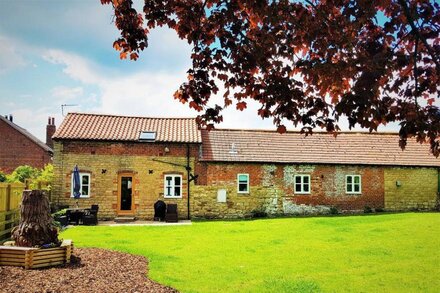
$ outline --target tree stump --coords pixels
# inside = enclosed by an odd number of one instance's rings
[[[49,200],[43,191],[39,190],[25,190],[23,193],[20,214],[20,221],[18,226],[13,229],[12,234],[12,238],[15,242],[15,246],[32,247],[39,246],[46,244],[52,243],[58,246],[60,242],[58,239],[58,229],[53,225],[53,221],[50,212]]]

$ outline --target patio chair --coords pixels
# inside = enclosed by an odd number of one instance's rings
[[[165,221],[168,222],[178,222],[178,215],[177,208],[177,204],[168,204],[166,210]]]
[[[92,204],[91,209],[87,209],[84,211],[83,222],[84,225],[97,225],[98,223],[98,219],[97,215],[99,208],[99,206],[97,205],[93,205]]]
[[[80,213],[68,209],[67,211],[66,209],[67,224],[73,224],[78,225],[81,217]]]

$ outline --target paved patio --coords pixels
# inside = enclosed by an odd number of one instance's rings
[[[111,221],[100,221],[98,222],[98,226],[177,226],[188,225],[192,225],[192,222],[189,220],[180,220],[176,223],[172,223],[153,221],[145,221],[137,220],[133,222],[122,223],[118,223],[110,220]]]

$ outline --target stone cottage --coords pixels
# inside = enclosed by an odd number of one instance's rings
[[[366,209],[387,210],[430,210],[436,207],[438,198],[440,160],[429,154],[429,146],[410,142],[404,152],[399,149],[397,134],[340,133],[336,138],[326,133],[316,133],[307,137],[297,132],[279,134],[273,131],[251,130],[199,130],[194,118],[153,118],[69,113],[54,136],[54,165],[55,171],[54,200],[61,204],[74,205],[75,201],[72,196],[72,170],[77,164],[81,173],[81,191],[80,206],[88,207],[92,204],[100,204],[100,218],[113,218],[119,216],[130,216],[143,219],[152,219],[154,212],[153,205],[159,199],[169,203],[177,203],[180,218],[196,217],[211,218],[233,218],[267,214],[272,215],[328,213],[331,208],[341,211],[356,212]]]

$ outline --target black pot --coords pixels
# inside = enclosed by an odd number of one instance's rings
[[[59,217],[55,217],[55,221],[59,222],[61,226],[67,226],[68,223],[67,216],[57,216]]]

